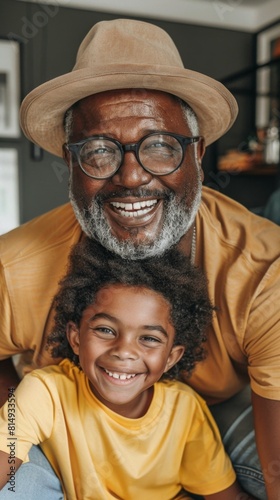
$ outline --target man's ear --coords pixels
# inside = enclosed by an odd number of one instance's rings
[[[78,356],[79,356],[79,345],[80,347],[79,338],[80,336],[78,327],[77,326],[74,322],[68,322],[66,328],[66,333],[68,341],[74,353]]]
[[[196,145],[196,158],[200,171],[201,182],[203,182],[204,178],[204,172],[202,168],[202,160],[204,156],[206,150],[204,138],[202,136]]]
[[[181,358],[183,355],[185,351],[185,347],[181,345],[177,345],[172,347],[171,351],[167,360],[165,368],[164,373],[171,369]]]
[[[205,141],[203,137],[201,137],[197,143],[196,145],[197,147],[196,151],[197,153],[197,158],[200,163],[201,163],[204,156],[206,150]]]

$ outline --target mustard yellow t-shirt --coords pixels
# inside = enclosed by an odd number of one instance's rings
[[[210,298],[218,308],[208,333],[207,359],[198,365],[189,382],[209,403],[227,399],[244,387],[249,380],[254,391],[263,397],[280,401],[280,227],[253,214],[234,201],[213,190],[204,187],[202,201],[196,220],[197,232],[197,246],[195,263],[207,273]],[[71,207],[67,204],[33,220],[0,238],[0,253],[1,257],[0,272],[0,308],[1,312],[0,333],[0,360],[20,352],[30,352],[35,367],[41,367],[54,362],[45,348],[45,339],[50,330],[52,322],[51,302],[57,290],[57,283],[66,271],[68,254],[72,245],[78,242],[82,234]]]
[[[34,371],[25,376],[15,393],[15,420],[16,456],[24,461],[32,444],[41,444],[42,449],[61,480],[67,500],[105,500],[109,499],[138,500],[169,500],[179,496],[182,489],[202,495],[223,491],[235,481],[235,475],[228,457],[225,453],[215,424],[205,402],[186,385],[176,381],[160,382],[154,385],[154,396],[147,412],[142,418],[130,419],[116,414],[101,403],[92,393],[85,375],[68,360],[64,360],[61,364]],[[7,416],[8,408],[7,403],[0,412],[0,449],[9,453],[7,434]]]

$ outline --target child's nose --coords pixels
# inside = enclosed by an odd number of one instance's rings
[[[115,345],[112,349],[111,351],[111,355],[116,357],[120,359],[120,360],[131,359],[136,359],[138,358],[138,354],[137,345],[133,341],[126,339],[118,339],[118,340]]]

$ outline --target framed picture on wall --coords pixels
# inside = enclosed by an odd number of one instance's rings
[[[0,138],[18,138],[20,134],[19,120],[18,116],[20,100],[20,45],[17,41],[0,38]]]
[[[273,119],[280,120],[280,33],[280,20],[259,32],[256,39],[257,57],[257,65],[263,65],[257,70],[256,89],[257,93],[256,106],[256,124],[257,128],[263,128],[268,126],[269,122]]]
[[[20,223],[19,190],[18,154],[17,148],[9,147],[1,147],[0,150],[0,234],[3,234],[18,226]]]

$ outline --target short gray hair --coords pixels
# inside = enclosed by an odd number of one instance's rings
[[[64,123],[63,123],[65,135],[65,142],[68,143],[72,134],[73,128],[73,106],[66,111],[64,118]]]
[[[195,113],[191,107],[186,102],[179,98],[178,99],[179,103],[180,103],[183,114],[183,116],[189,128],[192,135],[194,136],[198,136],[199,134],[199,127],[197,117]]]

